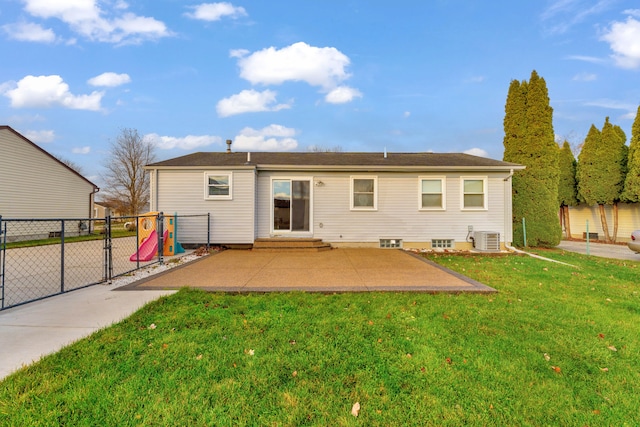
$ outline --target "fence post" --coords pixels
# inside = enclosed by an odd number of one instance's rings
[[[210,212],[208,212],[207,215],[207,244],[206,246],[207,252],[210,248]]]
[[[2,215],[0,215],[0,286],[1,290],[0,299],[0,310],[4,308],[5,304],[5,287],[4,289],[5,281],[5,261],[6,239],[6,221],[3,229],[2,220]]]
[[[162,265],[164,260],[163,258],[164,242],[164,217],[163,212],[159,212],[157,219],[158,239],[158,259],[160,264]]]
[[[523,239],[524,247],[527,247],[526,227],[526,222],[524,217],[522,218],[523,234]]]
[[[110,284],[112,279],[112,271],[113,267],[112,260],[112,243],[111,216],[108,211],[105,217],[104,230],[105,237],[104,238],[104,281]]]
[[[64,275],[65,267],[64,263],[65,241],[64,237],[65,235],[65,220],[61,218],[61,229],[60,233],[61,243],[61,276],[60,274],[61,290],[60,288],[61,293],[64,293]]]

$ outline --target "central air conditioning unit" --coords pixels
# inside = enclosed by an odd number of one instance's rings
[[[500,251],[500,233],[496,232],[484,231],[475,231],[474,234],[474,248],[481,251]]]

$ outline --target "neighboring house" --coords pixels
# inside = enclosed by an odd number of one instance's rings
[[[413,153],[385,153],[283,152],[232,153],[228,152],[201,152],[151,164],[146,167],[151,176],[151,210],[180,215],[210,213],[211,242],[219,244],[251,244],[258,238],[283,237],[318,238],[335,246],[362,246],[420,248],[438,247],[471,248],[470,230],[499,233],[499,246],[512,242],[512,188],[511,177],[514,171],[524,169],[521,165],[463,154]],[[203,243],[207,232],[204,225],[180,231],[180,242],[185,243]]]
[[[589,206],[583,204],[569,207],[570,218],[571,238],[581,239],[586,238],[587,222],[590,235],[592,240],[596,239],[603,240],[606,238],[603,231],[600,215],[599,205]],[[632,232],[640,229],[640,203],[618,203],[618,225],[617,242],[625,242],[629,241]],[[614,221],[613,206],[609,205],[605,205],[605,214],[607,218],[607,223],[610,234],[613,235]],[[567,230],[563,230],[565,238]]]
[[[0,215],[6,219],[81,218],[92,218],[94,194],[99,190],[97,186],[16,131],[8,126],[0,126]],[[79,227],[77,223],[69,227],[77,232]]]
[[[93,218],[105,218],[108,212],[110,216],[115,217],[119,217],[123,215],[108,202],[104,201],[95,201],[94,204],[93,214]]]

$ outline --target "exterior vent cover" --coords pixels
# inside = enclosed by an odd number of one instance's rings
[[[474,234],[474,248],[481,251],[500,251],[500,234],[496,232],[484,231],[475,231]]]

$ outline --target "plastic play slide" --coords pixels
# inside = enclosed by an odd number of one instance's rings
[[[130,261],[144,261],[142,262],[150,261],[157,254],[158,248],[158,238],[157,231],[154,229],[148,237],[144,239],[139,248],[137,252],[130,256]],[[168,234],[168,230],[165,230],[164,235],[164,241],[166,241]]]

